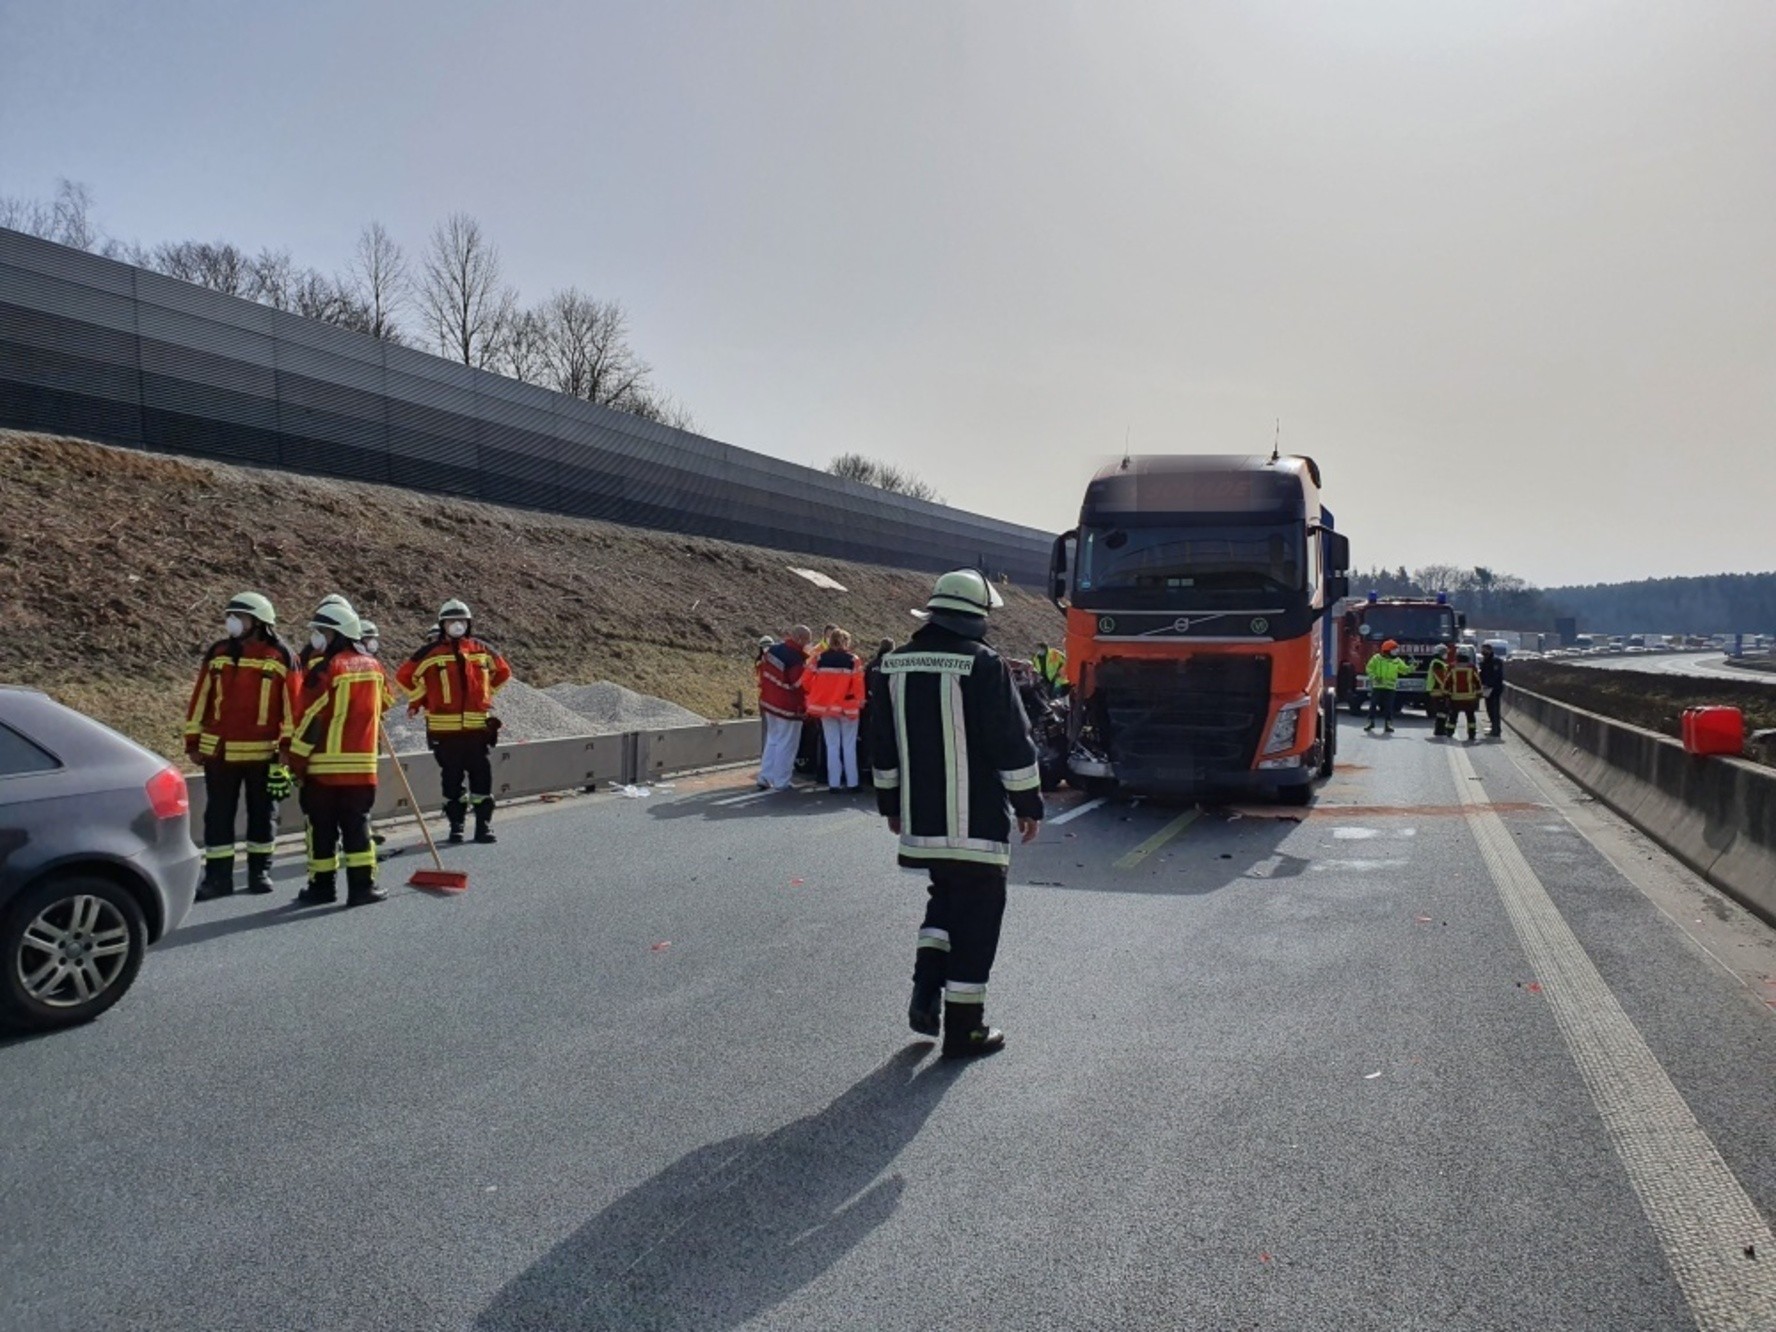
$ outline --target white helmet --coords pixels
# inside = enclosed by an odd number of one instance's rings
[[[312,629],[335,632],[348,641],[357,641],[363,637],[361,622],[355,611],[341,601],[334,604],[324,604],[317,609],[308,626]]]
[[[924,619],[937,612],[985,617],[990,610],[1004,607],[1003,598],[982,573],[972,568],[950,571],[938,578],[923,611],[913,610],[914,617]]]

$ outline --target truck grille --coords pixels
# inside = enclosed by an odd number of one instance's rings
[[[1119,778],[1132,786],[1157,791],[1179,790],[1211,784],[1217,778],[1250,770],[1269,713],[1271,662],[1267,656],[1210,656],[1181,661],[1109,660],[1098,667],[1095,697],[1097,723]]]

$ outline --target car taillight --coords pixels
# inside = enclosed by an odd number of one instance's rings
[[[189,791],[185,776],[175,768],[169,766],[158,773],[147,782],[146,791],[153,812],[159,819],[171,819],[187,815],[190,809]]]

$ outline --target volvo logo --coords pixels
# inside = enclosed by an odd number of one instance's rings
[[[1192,623],[1187,617],[1179,617],[1173,621],[1173,629],[1178,633],[1183,634],[1188,632]]]
[[[1250,630],[1255,635],[1262,635],[1267,633],[1270,627],[1267,618],[1259,617],[1253,619],[1250,623]]]
[[[1112,617],[1106,616],[1100,618],[1097,626],[1100,633],[1105,634],[1110,634],[1114,632],[1116,625],[1115,621]]]

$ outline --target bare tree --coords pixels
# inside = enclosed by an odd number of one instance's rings
[[[402,341],[397,318],[410,296],[410,278],[405,253],[379,221],[373,221],[365,227],[358,240],[350,269],[353,297],[368,313],[368,326],[363,330],[380,339],[398,343]]]
[[[250,261],[248,286],[242,294],[258,302],[280,310],[290,310],[294,307],[296,289],[303,276],[296,269],[293,260],[288,250],[273,250],[267,247]]]
[[[0,226],[82,250],[94,250],[100,242],[99,234],[91,219],[92,197],[90,189],[82,183],[61,178],[53,200],[45,200],[16,197],[0,197]]]
[[[230,295],[250,296],[254,282],[253,261],[239,248],[227,242],[203,242],[185,241],[159,244],[149,255],[149,266],[166,275]]]
[[[538,384],[546,383],[549,372],[548,353],[548,319],[546,306],[528,310],[517,307],[515,294],[507,293],[512,312],[502,317],[503,332],[493,368],[502,374],[523,383]]]
[[[423,261],[419,297],[428,329],[441,354],[473,367],[488,368],[496,359],[505,324],[515,312],[510,291],[502,286],[498,249],[485,238],[476,220],[464,213],[453,213],[434,229]]]
[[[830,474],[869,485],[890,492],[933,503],[944,503],[943,498],[934,487],[909,471],[858,453],[849,453],[834,458],[826,469]]]
[[[678,430],[693,431],[696,427],[695,417],[675,396],[662,390],[642,389],[632,394],[625,401],[613,404],[619,409],[646,420],[657,422]]]
[[[595,299],[572,287],[551,296],[542,309],[547,336],[548,385],[558,391],[592,402],[625,410],[649,396],[650,367],[638,358],[629,343],[627,314],[618,303]]]

